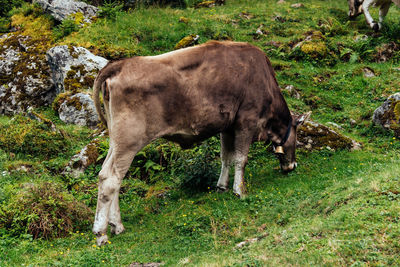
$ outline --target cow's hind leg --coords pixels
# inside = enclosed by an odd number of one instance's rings
[[[113,143],[113,147],[110,149],[107,161],[103,165],[102,169],[99,174],[99,178],[98,197],[96,213],[93,229],[93,233],[97,236],[97,244],[100,245],[107,243],[108,239],[106,234],[109,221],[112,224],[114,229],[111,229],[116,233],[124,230],[121,221],[119,213],[118,196],[121,183],[124,176],[129,168],[134,156],[141,147],[124,144],[125,149],[122,150]]]
[[[217,185],[218,190],[222,191],[226,191],[228,189],[229,177],[229,172],[232,161],[234,154],[234,137],[233,133],[225,132],[224,132],[220,134],[221,150],[221,171],[219,179]]]

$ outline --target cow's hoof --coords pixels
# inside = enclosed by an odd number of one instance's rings
[[[228,191],[228,188],[220,186],[217,186],[216,189],[218,193],[224,193]]]
[[[111,229],[110,229],[112,234],[118,235],[119,234],[120,234],[125,231],[125,230],[124,226],[120,223],[121,224],[110,224]]]
[[[372,29],[376,32],[378,32],[380,29],[380,27],[378,23],[373,23]]]
[[[102,246],[107,244],[108,242],[108,236],[104,234],[102,235],[101,235],[96,238],[96,242],[98,246]]]
[[[246,194],[242,193],[234,192],[234,195],[240,199],[242,200],[246,198]]]

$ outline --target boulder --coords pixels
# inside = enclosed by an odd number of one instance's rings
[[[57,102],[61,103],[58,109],[59,116],[62,121],[66,123],[79,125],[83,126],[94,127],[100,122],[92,99],[88,94],[81,93],[77,93],[70,96],[68,94],[63,97],[58,97]]]
[[[39,4],[43,9],[47,13],[54,17],[54,19],[60,22],[68,18],[74,18],[77,22],[81,23],[86,22],[84,23],[89,23],[93,20],[91,19],[96,16],[98,9],[94,6],[87,4],[83,2],[71,0],[33,0],[33,3]]]
[[[100,139],[96,138],[83,148],[80,152],[73,156],[67,166],[63,171],[63,175],[70,176],[75,178],[79,178],[90,165],[95,164],[99,155],[99,147]]]
[[[54,84],[51,78],[50,72],[45,55],[47,43],[45,39],[41,40],[35,40],[28,36],[19,35],[18,33],[11,33],[0,37],[0,114],[14,114],[26,111],[28,107],[38,107],[48,105],[52,102],[56,95]]]
[[[70,91],[74,92],[83,91],[92,88],[95,77],[100,69],[101,69],[108,63],[107,59],[97,56],[93,54],[85,48],[64,45],[62,46],[57,46],[52,48],[47,51],[47,58],[51,71],[51,75],[56,87],[57,94],[66,91]]]
[[[297,138],[298,146],[307,149],[307,150],[324,149],[334,150],[341,149],[357,150],[361,149],[361,144],[339,133],[324,125],[308,120],[301,125],[298,129],[297,134]]]
[[[373,123],[380,126],[386,130],[393,130],[396,136],[396,137],[400,138],[400,93],[396,93],[388,97],[388,99],[384,101],[384,103],[374,111],[372,119]]]

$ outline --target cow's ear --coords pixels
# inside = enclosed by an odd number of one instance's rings
[[[307,112],[308,113],[302,115],[297,118],[296,117],[295,124],[297,126],[303,124],[304,122],[310,118],[312,111],[311,111]]]

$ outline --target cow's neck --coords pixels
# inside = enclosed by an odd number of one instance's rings
[[[270,140],[276,143],[280,143],[285,137],[288,133],[288,128],[291,127],[291,114],[286,102],[281,94],[273,101],[272,110],[272,116],[268,123],[268,129],[270,133]]]

